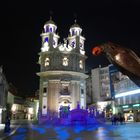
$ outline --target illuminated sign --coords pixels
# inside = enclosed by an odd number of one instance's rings
[[[128,108],[130,106],[126,105],[124,106],[121,107],[123,108]]]
[[[140,104],[134,104],[133,107],[139,107],[140,105]]]
[[[126,92],[120,93],[115,95],[115,98],[123,97],[124,96],[136,94],[140,93],[140,89],[135,89],[137,90],[134,90]]]

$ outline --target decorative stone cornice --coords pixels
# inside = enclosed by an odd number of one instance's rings
[[[57,76],[55,77],[59,76],[66,77],[72,77],[70,76],[75,77],[76,77],[80,79],[84,79],[88,78],[88,75],[87,75],[83,73],[71,71],[47,71],[43,72],[38,72],[37,75],[41,77],[44,77]]]

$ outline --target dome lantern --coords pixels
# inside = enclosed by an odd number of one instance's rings
[[[50,32],[51,32],[55,33],[57,28],[57,27],[54,21],[53,21],[51,16],[50,15],[50,20],[45,23],[44,27],[44,31],[45,33]]]
[[[77,35],[81,35],[82,30],[80,26],[77,24],[77,20],[75,18],[75,23],[71,26],[69,32],[70,30],[70,35],[72,36]]]

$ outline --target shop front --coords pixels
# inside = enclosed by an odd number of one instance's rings
[[[140,121],[140,104],[128,104],[130,105],[125,105],[121,106],[123,114],[124,114],[125,120],[126,121]]]

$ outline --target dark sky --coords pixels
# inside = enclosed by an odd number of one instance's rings
[[[38,88],[39,80],[35,73],[39,71],[39,65],[37,64],[38,58],[38,54],[40,51],[41,45],[41,41],[40,34],[42,31],[44,23],[49,19],[51,10],[53,12],[52,16],[58,28],[57,32],[58,32],[62,40],[68,36],[70,26],[74,23],[75,15],[77,15],[77,23],[81,26],[83,30],[83,34],[86,39],[85,46],[86,54],[88,57],[86,64],[87,69],[98,67],[99,63],[103,66],[109,64],[108,60],[104,57],[94,57],[91,53],[92,47],[98,44],[103,43],[107,41],[111,41],[132,49],[139,55],[140,53],[140,48],[139,44],[140,38],[140,0],[85,0],[55,0],[38,0],[38,2],[32,0],[24,1],[7,0],[0,3],[0,34],[1,38],[0,49],[0,65],[3,65],[4,72],[8,81],[13,83],[22,94],[31,94],[35,92]]]

